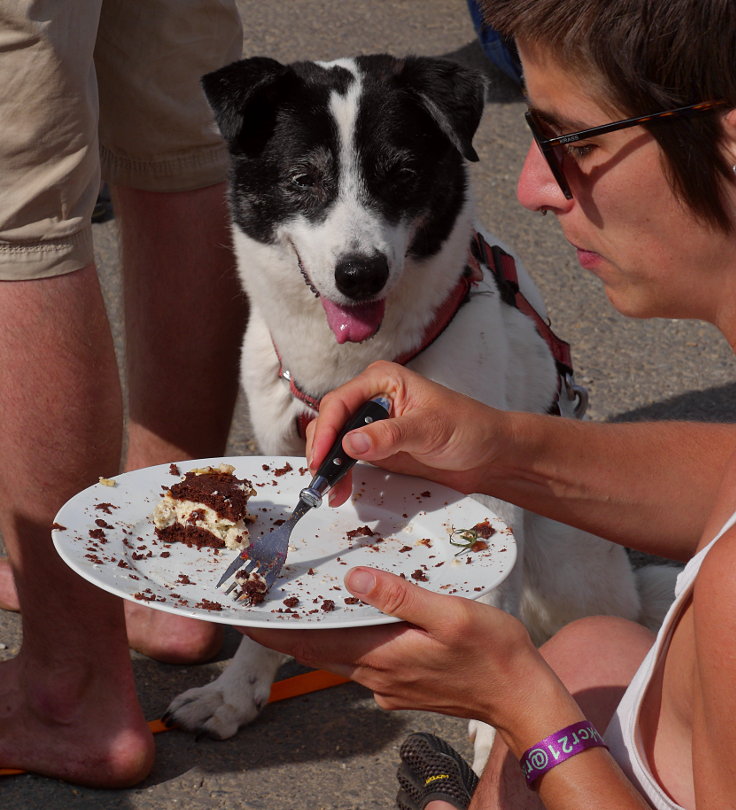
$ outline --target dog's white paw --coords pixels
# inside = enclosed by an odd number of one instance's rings
[[[473,771],[480,776],[487,763],[496,733],[495,729],[491,726],[478,720],[470,720],[468,728],[469,739],[474,743],[474,756],[472,766]]]
[[[238,696],[238,706],[231,703],[226,689],[222,689],[218,683],[219,678],[206,686],[189,689],[175,698],[170,704],[164,717],[166,722],[196,733],[220,740],[227,739],[235,734],[240,726],[251,722],[258,714],[267,701],[271,683],[264,689],[257,689],[244,700],[243,695]]]
[[[233,659],[220,676],[207,685],[190,689],[176,697],[170,704],[164,716],[165,721],[190,731],[219,740],[227,739],[235,734],[239,728],[255,719],[268,701],[272,683],[278,668],[285,659],[283,655],[267,649],[244,637]]]

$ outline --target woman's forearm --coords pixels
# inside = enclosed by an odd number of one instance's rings
[[[637,549],[676,559],[687,559],[693,552],[712,505],[727,462],[736,447],[736,425],[675,422],[643,423],[592,423],[528,414],[504,414],[500,445],[491,462],[477,471],[479,490]]]
[[[598,810],[640,810],[650,807],[604,747],[593,747],[573,756],[547,771],[534,785],[546,810],[566,810],[579,807],[594,807]],[[583,713],[574,699],[551,672],[533,678],[533,690],[523,711],[518,711],[519,703],[511,727],[497,730],[514,760],[520,760],[525,752],[558,731],[563,735],[559,750],[570,740],[570,735],[564,736],[568,727],[585,720]],[[499,776],[489,767],[474,794],[471,810],[481,810],[495,803],[498,788],[494,783]],[[517,790],[528,791],[521,776],[510,774],[506,778],[518,784]],[[506,798],[509,802],[514,792],[513,787]],[[515,763],[507,763],[510,768],[516,768]]]

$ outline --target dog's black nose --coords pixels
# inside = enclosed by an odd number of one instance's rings
[[[382,254],[378,253],[371,256],[367,256],[363,254],[350,254],[343,257],[336,265],[335,274],[336,286],[341,293],[355,301],[363,301],[371,298],[381,291],[387,281],[389,273],[387,258]]]

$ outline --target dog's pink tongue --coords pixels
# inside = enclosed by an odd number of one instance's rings
[[[359,343],[371,337],[378,331],[384,316],[385,304],[384,300],[349,306],[343,306],[331,301],[323,296],[321,301],[326,314],[328,324],[335,335],[338,343],[353,342]]]

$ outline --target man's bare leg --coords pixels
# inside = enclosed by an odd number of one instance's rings
[[[248,310],[236,275],[224,195],[224,184],[195,191],[175,193],[156,193],[118,187],[113,189],[114,208],[120,225],[125,289],[127,366],[129,397],[128,449],[126,470],[186,459],[219,456],[225,452],[238,385],[240,347]],[[206,660],[218,652],[223,636],[221,626],[181,617],[126,602],[126,613],[130,646],[161,661],[180,663]]]
[[[577,701],[588,719],[603,733],[634,674],[654,642],[654,635],[647,629],[630,621],[613,617],[600,616],[583,619],[568,625],[540,648],[543,655]],[[471,802],[470,810],[542,810],[543,806],[535,793],[528,789],[517,762],[497,735],[488,762]],[[439,804],[429,803],[428,810],[446,810]]]
[[[120,600],[87,583],[60,560],[51,543],[50,526],[59,507],[72,495],[96,481],[98,476],[116,473],[119,462],[122,426],[120,387],[111,338],[94,266],[51,279],[0,283],[0,526],[11,562],[22,610],[23,643],[17,658],[0,664],[0,764],[84,784],[111,787],[134,784],[145,777],[153,763],[154,744],[137,702]]]

